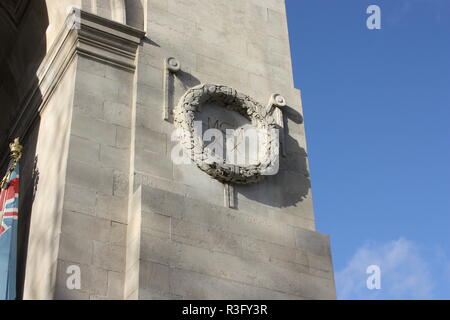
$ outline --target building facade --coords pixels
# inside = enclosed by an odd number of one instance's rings
[[[4,117],[0,118],[2,169],[7,167],[7,143],[20,136],[24,149],[21,165],[18,290],[22,299],[335,299],[335,289],[328,237],[315,229],[300,92],[294,88],[284,0],[8,0],[0,2],[0,59],[1,67],[0,93]],[[181,139],[175,129],[187,129],[183,150],[198,149],[192,119],[223,132],[241,125],[277,129],[280,135],[259,147],[266,152],[277,150],[278,162],[272,156],[266,163],[276,168],[267,174],[263,165],[216,165],[194,155],[190,162],[175,161],[174,156]],[[73,289],[67,283],[74,265],[79,269],[81,287]]]

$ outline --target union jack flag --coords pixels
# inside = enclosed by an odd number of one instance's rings
[[[0,230],[0,299],[7,300],[14,300],[16,297],[16,268],[17,246],[18,213],[19,201],[19,166],[18,163],[9,176],[4,187],[1,191],[0,196],[0,217],[1,221]]]

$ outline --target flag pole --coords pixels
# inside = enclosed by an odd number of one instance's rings
[[[7,188],[8,186],[9,178],[16,168],[19,161],[22,155],[22,151],[23,147],[20,143],[20,142],[19,138],[15,138],[13,142],[9,144],[10,151],[10,155],[11,159],[6,173],[0,183],[0,189],[3,190]],[[5,196],[1,205],[0,218],[0,224],[2,223],[3,219],[4,212],[4,208],[6,201],[6,196]]]
[[[22,155],[22,151],[23,147],[20,143],[19,138],[15,138],[13,142],[9,144],[10,151],[10,155],[11,159],[6,173],[2,180],[1,179],[0,188],[1,190],[6,189],[8,186],[9,179],[12,173],[15,169]],[[4,211],[3,213],[5,203],[2,204],[0,215],[0,223],[2,223]],[[3,200],[6,202],[6,196]]]
[[[8,167],[7,171],[0,184],[1,189],[5,189],[7,186],[9,178],[16,167],[22,155],[22,151],[23,147],[20,143],[20,142],[19,138],[15,138],[13,142],[9,145],[10,150],[10,154],[11,160]]]

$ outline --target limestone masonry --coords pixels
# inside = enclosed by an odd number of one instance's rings
[[[24,149],[21,165],[18,292],[25,299],[336,299],[329,239],[315,228],[300,91],[294,88],[284,0],[7,0],[0,4],[0,59],[2,66],[0,92],[4,113],[0,121],[2,170],[6,170],[8,143],[20,136]],[[203,132],[195,132],[195,121],[219,134],[234,129],[276,130],[277,137],[263,133],[253,164],[213,162],[199,142]],[[68,268],[75,265],[80,267],[81,288],[72,290],[67,286]],[[174,151],[179,146],[190,154],[191,162],[179,163],[174,160]],[[238,147],[238,143],[224,147],[227,154]],[[184,136],[173,137],[175,129],[184,129]]]

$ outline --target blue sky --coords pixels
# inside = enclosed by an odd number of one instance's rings
[[[450,0],[286,0],[295,83],[302,93],[317,229],[330,235],[338,294],[340,299],[450,299]],[[367,290],[366,285],[366,266],[377,263],[381,269],[381,290]],[[370,30],[366,27],[367,7],[373,4],[381,7],[381,30]]]

